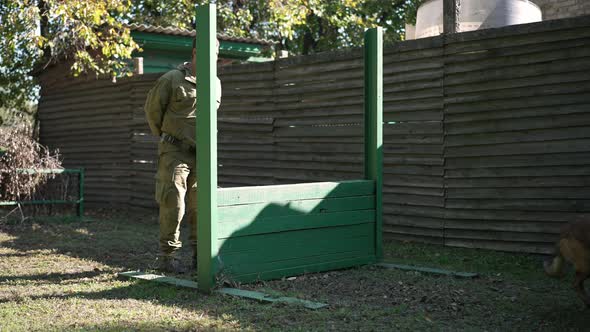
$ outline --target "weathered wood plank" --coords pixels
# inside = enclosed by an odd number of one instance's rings
[[[445,138],[445,146],[449,147],[486,145],[497,144],[533,142],[542,142],[577,139],[590,138],[590,126],[585,126],[575,127],[571,127],[566,127],[546,129],[538,129],[522,131],[499,132],[457,135],[447,135]]]
[[[511,167],[489,168],[477,168],[455,169],[447,169],[445,173],[445,178],[482,178],[530,176],[539,177],[546,176],[550,177],[569,176],[590,176],[590,170],[586,165],[572,166],[554,166],[552,167],[539,165],[535,167]]]
[[[436,207],[415,206],[407,205],[399,205],[390,203],[384,206],[384,210],[385,214],[390,215],[394,215],[413,216],[431,218],[445,218],[446,212],[444,208]]]
[[[586,176],[571,176],[549,177],[513,177],[491,178],[451,178],[445,179],[445,188],[500,188],[523,187],[527,188],[536,187],[542,188],[545,187],[584,187],[590,185],[590,177]]]
[[[279,142],[273,146],[273,150],[276,151],[298,153],[296,152],[315,153],[331,152],[334,153],[363,153],[363,146],[359,141],[359,144],[350,144],[352,143],[343,144],[333,143],[335,144],[317,143],[301,143]]]
[[[484,81],[451,86],[445,86],[445,92],[448,95],[454,95],[481,92],[491,92],[506,89],[516,89],[556,84],[562,84],[576,82],[584,83],[590,80],[587,75],[584,75],[584,71],[590,69],[590,57],[584,60],[585,66],[570,67],[568,72],[551,74],[547,73],[533,77],[515,78],[487,79]],[[426,95],[426,93],[417,93],[416,96]],[[479,74],[485,78],[486,75]],[[478,76],[476,73],[474,76]]]
[[[542,222],[542,223],[527,221],[501,220],[503,221],[486,220],[486,222],[482,222],[479,220],[466,220],[447,218],[444,223],[444,227],[447,229],[458,229],[475,230],[488,231],[511,232],[533,232],[540,233],[559,234],[560,230],[564,223],[554,222]]]
[[[547,222],[568,222],[579,217],[579,213],[573,212],[538,211],[505,210],[488,210],[480,209],[476,210],[458,209],[446,209],[442,215],[445,219],[460,219],[479,220],[479,222],[484,223],[489,220],[498,221],[504,220],[513,221],[526,221],[538,223]]]
[[[582,37],[568,40],[560,40],[557,42],[549,40],[546,42],[540,42],[533,45],[528,44],[514,45],[510,47],[495,49],[492,51],[459,53],[451,54],[445,56],[445,65],[450,65],[483,59],[488,59],[492,57],[502,57],[526,54],[530,54],[548,52],[562,48],[584,47],[588,43],[587,39]]]
[[[512,112],[528,109],[532,111],[536,108],[545,108],[562,105],[586,104],[590,102],[588,94],[584,93],[574,93],[567,92],[548,95],[540,95],[512,97],[507,96],[497,100],[489,100],[484,103],[479,102],[462,104],[449,104],[445,105],[445,114],[488,112],[505,111]],[[514,117],[519,117],[517,112]]]
[[[590,81],[584,81],[582,82],[569,82],[552,84],[537,86],[531,86],[520,88],[503,89],[499,90],[461,94],[445,98],[445,104],[451,104],[486,102],[496,100],[501,100],[511,98],[516,98],[565,94],[572,94],[576,93],[588,95],[590,88]],[[586,97],[585,102],[588,102],[590,97]]]
[[[461,113],[446,113],[444,121],[449,124],[452,123],[476,121],[491,120],[513,119],[535,117],[565,115],[579,113],[585,113],[590,107],[590,103],[566,104],[561,105],[548,105],[547,107],[515,108],[508,110],[481,111],[477,112]]]
[[[418,187],[443,188],[443,178],[437,176],[415,175],[399,175],[385,174],[384,181],[385,186],[397,186]]]
[[[311,126],[276,128],[273,135],[276,137],[299,137],[303,136],[322,137],[340,137],[338,136],[346,137],[357,136],[362,138],[363,132],[363,128],[359,125],[351,125],[347,126]]]
[[[384,238],[388,240],[392,240],[400,242],[411,242],[424,243],[438,245],[444,245],[444,238],[440,237],[433,237],[423,236],[408,234],[398,234],[391,231],[387,225],[384,229]]]
[[[492,250],[518,252],[524,252],[542,254],[553,254],[555,249],[554,242],[548,243],[525,242],[509,241],[498,241],[478,239],[459,239],[449,238],[444,240],[444,245],[447,246],[467,248],[476,248]]]
[[[510,47],[516,45],[533,45],[540,42],[559,42],[565,40],[587,37],[590,33],[586,17],[579,17],[565,20],[558,20],[497,28],[466,32],[459,34],[455,34],[446,39],[446,54],[451,54],[465,52],[471,52],[484,49],[493,49],[506,47]]]
[[[417,122],[404,122],[392,124],[384,125],[383,129],[385,140],[390,135],[410,135],[408,134],[416,135],[443,134],[443,127],[442,122],[435,121],[433,122],[415,121]]]
[[[480,156],[476,158],[471,157],[461,158],[445,158],[445,169],[451,169],[476,168],[507,167],[527,167],[531,165],[538,166],[551,166],[574,165],[586,165],[590,164],[590,153],[586,152],[577,152],[573,153],[547,153],[530,155],[522,154],[507,156]]]
[[[498,132],[509,131],[515,131],[539,129],[553,128],[578,127],[590,124],[590,114],[586,113],[574,113],[570,114],[549,115],[524,118],[500,119],[493,121],[476,121],[464,123],[446,123],[445,127],[450,135],[464,134]]]
[[[391,165],[385,164],[384,173],[391,174],[417,175],[421,175],[444,176],[444,168],[441,166],[425,166],[403,165]]]
[[[405,205],[426,206],[430,206],[445,207],[445,198],[436,196],[422,195],[417,195],[402,193],[388,193],[383,200],[386,204],[392,203],[394,204]]]
[[[421,187],[393,186],[386,185],[388,186],[384,186],[384,191],[388,196],[391,194],[402,194],[413,195],[434,196],[443,196],[445,192],[444,188],[440,187],[437,188]]]
[[[414,216],[398,215],[385,215],[384,221],[384,225],[399,226],[419,227],[423,228],[442,229],[445,227],[445,219],[439,218],[418,217]]]
[[[539,154],[587,152],[590,151],[590,139],[584,138],[582,139],[571,139],[559,141],[531,142],[498,144],[490,145],[465,146],[459,147],[447,147],[445,150],[445,158],[464,157],[488,156],[535,154]]]
[[[310,301],[291,297],[279,296],[279,297],[259,292],[254,291],[244,290],[233,288],[221,288],[216,292],[228,295],[248,298],[264,302],[283,303],[295,305],[300,305],[306,308],[314,310],[320,309],[328,306],[328,304]]]
[[[549,211],[556,212],[560,211],[569,212],[590,212],[590,200],[586,199],[559,199],[555,198],[547,199],[500,199],[496,197],[491,198],[479,199],[458,199],[446,198],[445,207],[449,209],[475,209],[498,210],[513,210],[536,211]]]
[[[445,234],[448,239],[457,239],[480,240],[509,241],[521,242],[552,243],[556,241],[558,237],[557,234],[536,233],[528,232],[511,232],[485,231],[474,230],[452,229],[447,229]]]
[[[443,275],[461,278],[473,278],[478,277],[478,273],[464,272],[458,272],[447,270],[435,268],[414,266],[405,265],[401,264],[387,263],[377,263],[376,266],[388,269],[398,269],[406,271],[414,271],[426,273],[431,274]]]
[[[418,236],[422,237],[439,238],[444,238],[445,235],[443,229],[429,228],[409,226],[404,226],[387,224],[386,228],[388,232],[403,235]]]
[[[524,76],[519,72],[524,71],[539,78],[556,71],[561,72],[572,72],[572,69],[587,67],[587,57],[590,56],[590,51],[581,47],[577,46],[570,48],[562,48],[558,47],[554,50],[537,53],[532,53],[502,57],[491,57],[474,61],[470,61],[460,64],[450,64],[445,67],[445,73],[448,73],[451,78],[456,74],[466,73],[479,74],[485,78],[490,78],[503,79],[496,72],[501,72],[510,68],[516,73],[507,73],[506,79],[513,79]],[[545,64],[553,61],[557,62],[571,60],[573,66],[569,68],[561,67],[554,65],[552,66]],[[544,62],[548,72],[533,73],[528,67],[534,67],[538,64],[543,64]],[[451,80],[451,85],[456,83]]]
[[[446,195],[447,199],[487,199],[500,197],[504,199],[566,199],[570,200],[585,199],[590,197],[590,188],[584,187],[564,187],[552,186],[554,187],[532,188],[446,188]],[[583,167],[587,170],[589,167]]]

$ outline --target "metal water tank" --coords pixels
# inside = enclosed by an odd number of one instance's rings
[[[500,27],[510,25],[537,22],[542,21],[542,13],[539,7],[529,0],[460,0],[459,27],[458,32]],[[415,38],[421,38],[439,35],[443,32],[443,0],[430,0],[423,3],[419,8],[417,13]]]

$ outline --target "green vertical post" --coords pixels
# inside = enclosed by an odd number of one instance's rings
[[[199,290],[206,293],[210,293],[215,284],[216,262],[218,248],[217,242],[217,118],[216,91],[217,87],[216,24],[216,9],[213,3],[196,7],[196,88],[197,94],[196,98],[197,104],[196,117],[197,173],[198,207],[197,211],[198,221],[197,231],[198,235],[197,253],[198,265],[198,273],[197,277]]]
[[[377,260],[382,260],[382,216],[383,156],[382,146],[383,138],[383,52],[383,31],[381,27],[370,29],[365,32],[365,56],[364,60],[365,72],[365,90],[364,90],[365,102],[365,179],[375,181],[376,185],[376,196],[375,251]]]
[[[81,220],[82,219],[84,215],[84,176],[85,178],[84,168],[79,169],[79,190],[78,211],[78,216]]]

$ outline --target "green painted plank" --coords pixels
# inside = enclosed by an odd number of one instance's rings
[[[374,181],[368,180],[352,180],[354,181],[309,183],[284,185],[259,186],[251,187],[223,188],[218,188],[218,206],[223,206],[243,204],[262,203],[272,201],[290,201],[306,199],[315,199],[373,195],[375,194],[375,185]]]
[[[287,269],[279,269],[270,271],[266,271],[250,274],[239,275],[233,277],[235,281],[244,283],[262,280],[269,280],[292,276],[333,270],[354,267],[362,265],[372,264],[376,262],[375,255],[369,255],[367,256],[350,258],[338,261],[330,261],[317,264],[312,264],[286,268]]]
[[[369,236],[373,234],[374,227],[372,223],[354,225],[329,228],[310,229],[304,230],[285,232],[257,235],[231,238],[218,241],[219,253],[225,255],[234,252],[247,252],[270,251],[283,245],[292,246],[293,242],[305,244],[308,243],[319,243],[355,237]]]
[[[233,237],[254,235],[308,229],[334,227],[365,223],[373,223],[375,220],[375,210],[359,210],[357,211],[348,211],[329,213],[323,213],[303,215],[295,215],[280,217],[271,217],[267,218],[263,216],[259,219],[252,221],[240,221],[233,223],[222,223],[218,225],[218,238],[221,239]]]
[[[382,217],[383,213],[382,209],[383,165],[383,31],[381,27],[366,30],[365,37],[365,80],[364,84],[365,106],[365,178],[366,179],[375,181],[376,209],[376,221],[375,225],[376,247],[376,252],[379,259],[382,259]]]
[[[232,269],[239,269],[243,266],[249,266],[294,260],[308,257],[357,251],[361,251],[367,253],[374,253],[373,245],[374,241],[371,233],[369,236],[359,236],[353,235],[336,239],[336,241],[323,241],[319,240],[307,242],[302,242],[295,239],[277,247],[270,251],[262,245],[244,252],[236,252],[225,254],[220,254],[219,259],[223,268]]]
[[[235,296],[243,297],[256,300],[263,302],[276,302],[289,304],[296,305],[300,305],[306,308],[314,310],[320,309],[328,306],[328,304],[289,297],[279,296],[281,297],[276,297],[263,293],[254,291],[242,290],[234,288],[222,288],[217,291],[219,293]]]
[[[214,4],[196,6],[196,46],[198,62],[196,70],[197,106],[196,131],[197,153],[198,208],[197,212],[199,221],[197,226],[199,237],[197,255],[199,269],[198,274],[199,289],[203,292],[210,292],[214,285],[215,279],[217,248],[217,154],[217,67],[216,46],[216,8]]]
[[[337,261],[359,257],[374,256],[374,242],[367,239],[364,240],[364,250],[355,250],[318,255],[281,260],[276,261],[253,264],[244,263],[224,266],[224,268],[220,271],[231,279],[235,276],[246,274],[252,274],[269,271],[281,270],[304,265],[308,265],[321,264],[326,262]],[[367,248],[370,244],[371,248]]]
[[[220,248],[219,266],[225,274],[233,278],[238,275],[255,273],[306,265],[315,264],[348,258],[361,256],[374,255],[374,227],[372,223],[334,228],[315,229],[244,237],[230,239]]]
[[[216,291],[217,292],[223,294],[257,300],[263,302],[277,302],[295,305],[300,305],[306,308],[315,310],[329,306],[327,305],[328,304],[289,297],[279,296],[274,296],[260,292],[243,290],[232,288],[222,288]],[[127,272],[119,273],[119,276],[129,278],[157,282],[182,287],[198,289],[198,283],[191,280],[188,280],[152,274],[135,271],[131,271]]]
[[[411,271],[415,271],[433,274],[439,274],[463,278],[475,278],[479,276],[477,273],[465,272],[458,272],[440,269],[435,268],[423,267],[412,266],[399,264],[387,263],[378,263],[377,266],[389,269],[398,269]]]
[[[129,272],[124,272],[117,274],[120,276],[137,279],[151,281],[155,281],[161,283],[177,286],[184,287],[193,288],[198,289],[198,283],[193,281],[182,279],[177,278],[169,277],[162,275],[151,274],[137,271],[127,271]]]
[[[134,40],[143,46],[144,53],[138,52],[137,56],[148,56],[159,51],[169,52],[175,54],[183,54],[190,53],[192,48],[192,37],[186,36],[165,35],[161,34],[136,31],[131,31],[131,35]],[[228,58],[247,59],[253,56],[260,56],[265,48],[265,45],[239,42],[233,41],[220,40],[220,52],[219,56],[223,58]],[[182,58],[182,56],[177,57]]]
[[[279,201],[273,200],[268,202],[251,204],[235,205],[219,207],[218,212],[219,223],[223,223],[227,222],[236,223],[250,222],[256,219],[262,219],[287,216],[292,215],[302,215],[318,213],[327,213],[358,210],[374,209],[375,205],[375,200],[374,196],[356,196],[352,197],[319,199],[313,199],[289,201]]]

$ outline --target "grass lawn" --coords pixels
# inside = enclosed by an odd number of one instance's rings
[[[117,218],[95,216],[92,221],[40,220],[0,224],[0,331],[62,330],[73,331],[104,330],[116,331],[127,330],[169,331],[202,330],[275,330],[306,331],[313,330],[368,331],[419,330],[520,331],[590,331],[590,310],[586,310],[571,288],[572,274],[562,280],[551,279],[542,274],[541,257],[535,256],[394,242],[384,243],[386,261],[480,273],[481,277],[474,279],[460,279],[366,266],[354,269],[307,275],[281,280],[241,286],[242,288],[329,303],[329,308],[315,311],[290,305],[261,303],[219,294],[204,296],[193,290],[147,282],[117,278],[117,272],[146,268],[152,264],[157,250],[158,225],[153,217],[128,216]],[[187,264],[190,250],[184,248]]]

